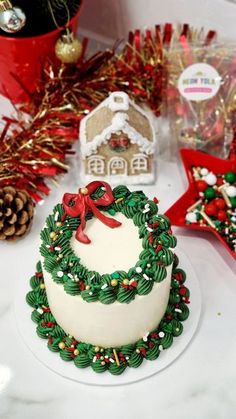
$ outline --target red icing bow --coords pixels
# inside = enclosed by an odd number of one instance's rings
[[[80,217],[81,222],[76,232],[75,236],[77,240],[85,244],[91,243],[91,241],[88,237],[83,231],[86,225],[86,220],[85,218],[89,210],[102,222],[106,225],[111,228],[115,228],[120,226],[122,224],[120,222],[105,215],[96,207],[101,206],[107,206],[111,204],[114,200],[111,187],[108,183],[100,181],[93,181],[84,188],[80,188],[77,194],[65,193],[63,197],[63,204],[65,215],[68,215],[72,217]],[[99,187],[103,187],[105,190],[103,196],[94,200],[92,199],[90,195]]]

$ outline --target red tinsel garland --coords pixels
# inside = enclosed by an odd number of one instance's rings
[[[51,66],[45,64],[45,70],[42,80],[29,105],[20,109],[32,116],[29,123],[22,113],[17,121],[5,117],[5,127],[1,135],[0,144],[0,186],[11,184],[28,192],[37,203],[42,199],[42,194],[49,194],[49,189],[45,182],[47,178],[54,177],[68,169],[65,163],[66,154],[70,153],[71,147],[77,138],[81,118],[90,111],[112,91],[121,90],[125,91],[137,101],[147,104],[157,116],[160,114],[166,77],[165,72],[164,54],[174,37],[191,41],[192,31],[187,24],[175,31],[171,24],[167,24],[162,28],[158,25],[152,33],[149,29],[143,35],[139,29],[129,34],[128,41],[120,53],[115,53],[115,49],[97,53],[90,58],[86,60],[83,53],[81,58],[77,65],[53,69]],[[216,32],[210,31],[201,42],[208,45],[214,37]],[[85,52],[87,39],[83,43]],[[13,130],[8,134],[10,126]]]

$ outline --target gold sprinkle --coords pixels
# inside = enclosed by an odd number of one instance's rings
[[[111,285],[114,287],[118,285],[118,283],[117,279],[112,279],[111,281]]]
[[[115,202],[116,204],[123,201],[125,199],[122,197],[120,198],[118,198]]]
[[[191,212],[193,210],[200,204],[201,204],[202,200],[201,202],[201,199],[200,199],[197,201],[187,209],[187,212]]]
[[[208,217],[206,213],[202,210],[203,211],[200,211],[201,216],[203,217],[208,224],[209,225],[214,229],[216,229],[216,227],[212,220]]]
[[[233,208],[232,207],[231,201],[230,201],[226,192],[224,188],[225,188],[225,185],[224,184],[222,185],[217,189],[221,192],[222,195],[224,200],[225,200],[226,204],[229,208]]]
[[[45,284],[43,283],[41,284],[40,285],[40,289],[45,289]]]
[[[97,346],[94,348],[95,352],[99,352],[100,349],[99,346]]]
[[[88,189],[85,187],[84,187],[80,189],[80,193],[84,195],[87,195],[88,193]]]
[[[120,365],[119,359],[117,353],[115,349],[113,349],[113,352],[117,366],[121,366]]]
[[[79,355],[79,350],[77,349],[75,349],[73,353],[74,353],[75,356]]]
[[[60,349],[64,349],[66,345],[65,344],[64,342],[60,342],[58,346]]]

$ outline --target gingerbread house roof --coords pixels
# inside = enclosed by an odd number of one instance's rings
[[[139,146],[141,152],[148,154],[153,154],[154,150],[154,143],[155,135],[153,127],[149,117],[143,109],[134,103],[125,92],[112,92],[109,97],[102,102],[90,113],[82,119],[80,127],[80,133],[81,151],[82,157],[86,157],[96,153],[98,147],[109,140],[112,135],[121,131],[129,137],[131,143],[136,144]]]

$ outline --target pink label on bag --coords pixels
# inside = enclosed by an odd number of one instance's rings
[[[197,63],[188,67],[184,70],[179,78],[178,83],[178,88],[181,95],[186,99],[192,101],[200,101],[209,99],[216,95],[220,87],[221,83],[221,77],[215,68],[207,64],[203,63]]]

